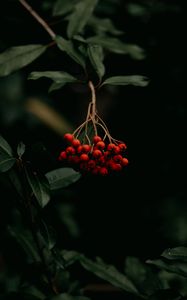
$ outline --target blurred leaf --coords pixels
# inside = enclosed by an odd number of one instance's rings
[[[65,52],[76,62],[84,68],[85,68],[85,60],[81,54],[75,50],[73,45],[72,41],[69,41],[65,39],[60,36],[56,36],[55,39],[56,43],[60,50]]]
[[[37,200],[39,204],[42,208],[46,206],[50,199],[50,195],[49,193],[50,189],[49,188],[49,184],[46,178],[42,175],[34,174],[33,171],[28,168],[24,170],[29,184],[31,188],[33,193]]]
[[[125,263],[125,273],[129,279],[133,282],[140,291],[147,295],[150,295],[161,288],[161,285],[158,278],[147,265],[141,262],[138,258],[134,257],[127,257]]]
[[[0,172],[5,172],[12,168],[16,161],[16,159],[14,158],[4,158],[3,160],[0,153]]]
[[[33,284],[32,286],[27,284],[26,285],[22,285],[21,290],[21,294],[25,294],[23,295],[27,294],[28,296],[28,294],[32,296],[33,297],[37,297],[33,299],[37,299],[35,300],[39,299],[43,300],[47,298],[46,297],[44,293],[35,286]]]
[[[138,295],[139,293],[137,289],[133,283],[124,275],[117,270],[114,266],[105,264],[102,262],[94,262],[82,255],[80,259],[80,262],[83,267],[87,270],[93,273],[97,276],[111,283],[111,284],[128,292]]]
[[[175,248],[170,248],[165,250],[161,255],[162,256],[165,258],[169,259],[170,260],[181,260],[187,262],[187,247],[177,247]]]
[[[56,243],[56,234],[53,229],[53,228],[50,227],[46,225],[46,223],[42,220],[40,228],[41,233],[44,239],[48,249],[51,250],[53,249]]]
[[[81,32],[84,27],[88,21],[94,9],[97,4],[98,0],[81,0],[74,6],[74,10],[69,19],[69,21],[67,29],[67,34],[69,38],[71,38],[75,35]]]
[[[103,50],[101,46],[97,45],[90,45],[92,44],[88,45],[88,55],[91,63],[99,78],[101,80],[103,76],[105,73],[105,67],[103,63]]]
[[[55,83],[62,84],[74,82],[78,81],[78,79],[74,77],[70,74],[66,72],[60,71],[46,71],[42,72],[33,72],[29,75],[28,79],[35,80],[36,80],[40,78],[44,77],[52,79]]]
[[[103,34],[107,32],[113,35],[117,35],[116,36],[123,34],[123,31],[117,29],[114,25],[111,19],[105,18],[99,18],[95,16],[92,15],[88,22],[88,25],[91,26],[96,33],[97,34]]]
[[[58,295],[51,298],[49,299],[52,300],[90,300],[90,298],[82,296],[73,296],[69,294],[65,293]]]
[[[4,138],[0,135],[0,151],[2,151],[8,155],[8,156],[12,157],[13,153],[13,152],[10,146]]]
[[[70,266],[76,262],[80,260],[82,255],[79,253],[75,251],[67,250],[63,250],[61,253],[62,256],[65,262],[65,264],[66,268]]]
[[[102,84],[102,86],[107,84],[114,85],[132,85],[137,86],[144,87],[148,85],[148,81],[147,77],[140,75],[130,75],[128,76],[117,76],[111,77],[105,80]]]
[[[60,89],[65,86],[65,83],[59,83],[53,82],[50,86],[48,90],[49,93],[55,90],[56,90]]]
[[[40,258],[33,239],[31,233],[27,230],[20,229],[10,226],[8,226],[8,232],[18,243],[24,251],[26,253],[28,261],[31,263],[34,262],[40,262]]]
[[[53,8],[53,16],[61,16],[66,15],[66,14],[71,12],[73,10],[74,6],[75,5],[77,1],[75,0],[70,0],[72,1],[66,0],[57,0],[54,5]]]
[[[16,159],[12,157],[13,153],[12,154],[12,150],[10,146],[2,136],[0,136],[0,172],[5,172],[12,168],[16,161]]]
[[[137,45],[125,43],[121,42],[119,39],[106,36],[94,36],[87,39],[88,44],[89,43],[98,44],[112,52],[119,54],[127,54],[132,58],[137,60],[141,60],[145,58],[144,52],[142,48]]]
[[[25,45],[23,46],[18,46],[10,48],[4,52],[0,54],[0,76],[6,76],[15,71],[29,64],[42,54],[47,48],[47,46],[41,45]]]
[[[166,261],[161,259],[157,259],[155,260],[147,260],[147,263],[155,266],[159,268],[160,269],[166,270],[166,271],[174,273],[181,275],[185,277],[187,277],[187,263],[175,261],[176,262]]]
[[[18,175],[15,170],[12,169],[8,171],[8,175],[12,184],[13,184],[19,195],[23,198],[24,198],[22,187],[22,185],[19,177],[18,176]]]
[[[17,153],[20,158],[22,157],[22,156],[25,152],[25,144],[22,142],[20,142],[17,147]]]
[[[78,172],[74,171],[74,169],[70,168],[61,168],[54,170],[47,173],[46,172],[46,176],[49,182],[51,190],[54,190],[64,188],[77,181],[81,176],[82,175]]]

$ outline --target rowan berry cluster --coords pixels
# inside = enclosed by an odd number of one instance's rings
[[[126,144],[121,142],[110,143],[106,143],[99,135],[95,135],[92,140],[92,144],[85,144],[81,143],[79,139],[75,138],[73,134],[67,133],[64,135],[64,139],[70,144],[65,150],[60,153],[59,160],[67,162],[74,167],[84,173],[88,172],[93,174],[97,174],[105,176],[112,172],[117,172],[122,170],[122,168],[128,165],[128,159],[124,156],[126,148]]]
[[[64,138],[69,145],[67,146],[65,150],[60,153],[59,160],[67,163],[72,166],[79,171],[84,173],[99,174],[105,176],[112,172],[118,172],[122,170],[122,168],[128,165],[128,160],[125,156],[126,144],[113,138],[110,134],[108,129],[105,123],[99,115],[98,115],[96,107],[96,99],[95,88],[92,82],[90,80],[88,84],[91,91],[91,100],[88,106],[87,116],[85,121],[72,133],[74,134],[66,133],[64,136]]]

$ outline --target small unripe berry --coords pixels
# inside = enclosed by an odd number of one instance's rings
[[[89,160],[89,156],[86,154],[81,154],[80,159],[82,161],[88,161]]]
[[[93,140],[94,144],[96,144],[101,141],[102,141],[102,138],[100,136],[96,135],[97,136],[94,136]]]
[[[79,140],[78,139],[74,139],[74,141],[73,139],[71,143],[72,145],[72,146],[76,148],[80,146],[81,144]]]
[[[68,142],[72,142],[74,138],[74,136],[72,134],[68,133],[67,132],[64,136],[64,139]]]

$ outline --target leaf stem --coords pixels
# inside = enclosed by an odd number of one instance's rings
[[[25,0],[18,0],[25,8],[42,26],[48,33],[51,37],[53,39],[55,39],[56,35],[55,33],[44,20]]]

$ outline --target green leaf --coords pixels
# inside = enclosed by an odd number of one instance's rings
[[[177,247],[175,248],[170,248],[165,250],[161,255],[161,256],[170,260],[178,260],[187,261],[187,247]]]
[[[10,146],[5,139],[1,136],[0,137],[0,172],[5,172],[12,168],[16,161],[16,159],[12,157],[13,153],[12,150]]]
[[[103,63],[103,51],[102,47],[98,45],[94,45],[90,44],[89,46],[88,44],[88,56],[92,65],[98,76],[100,81],[105,73],[105,67]]]
[[[21,230],[17,228],[10,226],[8,226],[8,232],[18,243],[22,248],[27,255],[27,259],[28,259],[30,263],[33,262],[39,262],[41,261],[33,239],[31,235],[30,231],[26,230]]]
[[[162,269],[172,273],[177,273],[175,274],[181,275],[185,277],[187,277],[187,263],[176,261],[175,262],[171,261],[166,261],[161,259],[157,259],[155,260],[148,260],[147,263],[155,266],[159,268],[160,269]]]
[[[53,82],[50,86],[48,90],[49,93],[55,90],[56,90],[60,89],[65,86],[65,83],[59,83]]]
[[[117,76],[111,77],[105,80],[102,84],[103,85],[109,84],[112,85],[131,85],[135,86],[144,87],[148,85],[148,81],[147,77],[140,75],[130,75],[128,76]]]
[[[12,157],[13,153],[13,152],[10,146],[4,138],[0,135],[0,151],[2,151],[9,156]]]
[[[37,200],[39,204],[42,208],[46,206],[50,199],[50,195],[49,193],[50,189],[49,188],[49,184],[45,176],[33,173],[33,171],[28,168],[24,170],[29,184],[31,188],[33,193]]]
[[[4,52],[0,54],[0,76],[6,76],[19,69],[31,63],[32,62],[44,52],[47,48],[47,46],[41,45],[26,45],[22,46],[18,46],[10,48]]]
[[[19,195],[23,198],[24,198],[22,186],[20,179],[18,175],[14,169],[11,169],[8,171],[8,175],[11,182],[17,191]]]
[[[114,266],[108,265],[100,261],[94,262],[82,255],[80,261],[81,265],[87,270],[93,273],[97,276],[111,283],[111,284],[128,292],[138,295],[139,293],[137,289],[133,283],[124,275],[117,270]]]
[[[49,299],[52,300],[90,300],[90,298],[82,296],[73,296],[69,294],[65,293],[58,295],[51,298]]]
[[[82,254],[79,253],[75,251],[67,250],[63,250],[61,253],[62,256],[65,262],[65,264],[66,268],[70,266],[81,259]]]
[[[55,39],[56,43],[60,50],[66,52],[71,58],[85,69],[85,60],[81,54],[77,51],[74,48],[72,41],[69,41],[65,39],[60,36],[56,36]]]
[[[81,176],[82,175],[78,172],[77,172],[71,168],[60,168],[46,173],[46,178],[48,179],[50,186],[51,190],[55,190],[59,189],[64,188],[77,181]]]
[[[75,5],[75,8],[69,19],[68,27],[67,30],[67,34],[69,38],[71,38],[75,35],[81,32],[84,27],[88,21],[93,12],[94,9],[98,2],[98,0],[82,0]]]
[[[77,1],[75,0],[57,0],[54,5],[53,10],[53,16],[61,16],[66,15],[66,14],[71,12],[73,10],[74,6],[75,5]]]
[[[33,72],[29,75],[28,79],[35,80],[36,80],[40,78],[44,77],[52,79],[55,83],[62,84],[74,82],[77,82],[78,80],[78,79],[74,77],[70,74],[62,71],[46,71],[42,72]]]
[[[113,35],[117,35],[116,36],[124,34],[123,33],[123,31],[119,30],[116,28],[111,20],[112,19],[104,18],[99,18],[95,16],[92,15],[88,22],[88,25],[93,28],[93,29],[96,33],[97,34],[102,34],[102,35],[106,33],[107,32]]]
[[[134,257],[127,257],[125,263],[125,273],[127,276],[136,286],[141,292],[147,295],[150,295],[162,288],[161,284],[157,276],[152,272],[151,268],[144,263],[141,262],[138,258]]]
[[[5,172],[11,169],[15,163],[16,161],[16,159],[11,157],[9,157],[2,159],[1,157],[1,153],[0,155],[0,172]]]
[[[137,45],[125,43],[121,42],[120,40],[116,38],[112,38],[105,36],[106,37],[100,36],[94,36],[87,39],[88,44],[89,43],[98,44],[112,52],[119,54],[127,54],[132,58],[137,60],[141,60],[145,58],[145,55],[143,49]]]
[[[25,144],[22,142],[20,142],[17,147],[17,153],[20,158],[22,157],[22,156],[25,152]]]

